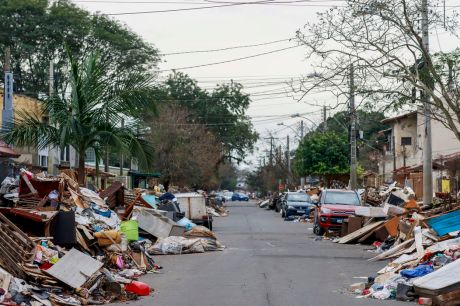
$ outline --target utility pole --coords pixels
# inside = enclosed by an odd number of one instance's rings
[[[354,73],[354,67],[352,63],[350,66],[350,78],[349,82],[350,88],[350,98],[349,102],[350,114],[350,146],[351,144],[350,153],[350,188],[354,191],[357,187],[357,162],[356,139],[356,117],[355,110]]]
[[[49,98],[53,97],[54,91],[54,64],[52,60],[51,60],[49,64]],[[47,149],[48,150],[47,165],[47,171],[50,176],[53,172],[54,154],[54,150],[49,145]]]
[[[286,149],[287,155],[287,159],[288,173],[288,177],[290,177],[291,171],[291,167],[290,150],[290,139],[288,134],[287,137],[287,151]]]
[[[423,148],[423,205],[429,205],[432,203],[433,194],[432,165],[432,145],[431,122],[431,116],[430,97],[428,92],[423,92],[422,98],[424,106],[424,125],[425,129],[423,137],[424,137]],[[429,54],[429,33],[428,10],[428,0],[422,0],[422,39],[423,47],[427,55]],[[428,62],[424,52],[422,57],[425,57],[425,66]]]
[[[5,129],[13,122],[13,81],[14,83],[13,74],[11,71],[11,56],[10,47],[6,47],[5,50],[4,74],[4,87],[3,100],[2,123],[2,128]]]
[[[270,166],[273,166],[273,136],[270,136],[270,148],[269,163]]]
[[[301,136],[301,140],[303,139],[304,135],[304,122],[302,119],[301,124],[300,130]]]
[[[123,169],[124,161],[124,157],[123,153],[121,153],[120,160],[120,176],[123,176]],[[121,118],[121,128],[124,129],[124,118]]]
[[[323,108],[323,132],[326,132],[327,130],[327,120],[326,105],[324,105]]]

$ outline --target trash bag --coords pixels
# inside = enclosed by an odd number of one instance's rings
[[[420,265],[413,269],[405,269],[400,272],[401,276],[403,276],[407,278],[411,278],[420,277],[428,274],[434,271],[434,268],[430,265],[425,265],[427,264],[423,265]]]
[[[188,231],[192,229],[192,228],[196,226],[196,224],[192,222],[192,221],[185,217],[178,221],[177,220],[177,224],[186,228],[186,231]]]

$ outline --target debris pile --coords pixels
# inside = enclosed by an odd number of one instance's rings
[[[68,170],[53,178],[22,170],[19,181],[9,178],[3,181],[0,191],[3,196],[3,205],[0,210],[0,301],[4,304],[51,305],[72,305],[103,304],[118,301],[126,301],[149,295],[153,289],[138,280],[142,274],[158,272],[161,267],[155,263],[153,255],[215,251],[224,249],[212,231],[189,220],[172,194],[164,193],[149,194],[141,190],[128,191],[120,182],[116,182],[99,194],[91,189],[80,187],[73,172]],[[215,216],[226,216],[225,208],[216,205],[204,206],[205,200],[201,195],[203,207],[200,206],[200,223],[211,224],[208,212]],[[195,211],[195,207],[188,207],[189,216],[196,217],[189,211]]]
[[[424,207],[415,201],[410,188],[404,189],[387,189],[383,192],[379,191],[379,199],[384,199],[378,207],[363,207],[357,210],[355,215],[362,216],[362,226],[335,241],[339,243],[372,243],[377,254],[369,261],[390,260],[388,264],[364,283],[353,284],[349,289],[360,298],[365,297],[379,299],[394,299],[402,301],[417,301],[425,305],[460,305],[460,272],[460,249],[460,210],[448,210],[438,207]],[[374,191],[372,198],[377,198]]]

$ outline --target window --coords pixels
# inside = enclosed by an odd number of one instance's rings
[[[96,162],[96,158],[95,154],[94,149],[90,148],[92,149],[88,149],[85,154],[86,155],[85,157],[85,161],[87,162],[91,162],[89,163],[94,162],[94,163]]]
[[[360,204],[360,200],[356,193],[354,192],[344,192],[336,191],[330,192],[332,191],[326,191],[324,203],[327,204],[331,204],[350,205],[354,205],[359,206]]]
[[[60,151],[60,160],[63,161],[69,162],[70,160],[70,148],[71,147],[67,146],[65,147],[61,150]]]
[[[291,202],[311,202],[310,197],[308,194],[304,193],[297,193],[295,194],[288,194],[287,196],[287,200]]]
[[[43,155],[39,155],[39,166],[43,167],[47,167],[48,165],[48,156]]]
[[[412,138],[410,137],[401,137],[401,145],[403,146],[407,146],[405,145],[409,146],[412,145]]]

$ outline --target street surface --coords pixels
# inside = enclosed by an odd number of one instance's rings
[[[215,219],[214,229],[221,241],[228,248],[222,252],[199,254],[160,256],[157,261],[164,267],[163,274],[148,275],[142,279],[156,289],[154,295],[128,304],[133,305],[196,306],[271,305],[277,306],[302,305],[312,306],[385,305],[413,305],[394,301],[381,301],[369,299],[358,299],[346,292],[349,284],[364,281],[359,278],[373,275],[381,268],[385,266],[384,262],[370,263],[365,260],[374,254],[365,251],[365,246],[335,244],[330,241],[315,241],[310,224],[283,221],[277,213],[256,207],[254,202],[229,202],[228,206],[230,210],[230,216]]]

